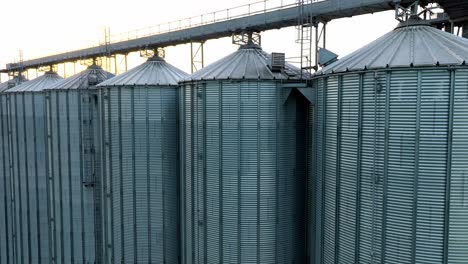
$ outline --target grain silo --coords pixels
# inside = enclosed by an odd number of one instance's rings
[[[0,84],[0,115],[1,119],[0,124],[0,197],[0,234],[3,234],[0,237],[0,263],[10,263],[13,261],[12,254],[13,253],[12,246],[12,226],[11,187],[10,164],[8,133],[9,129],[8,124],[8,118],[7,95],[3,92],[27,80],[21,75],[6,82]]]
[[[178,161],[177,116],[177,82],[188,75],[167,63],[161,57],[155,56],[143,64],[125,73],[99,84],[103,150],[103,176],[107,198],[104,202],[105,206],[105,218],[108,219],[105,229],[105,243],[108,247],[105,253],[105,263],[180,263],[179,248]]]
[[[48,181],[47,136],[46,132],[45,101],[43,90],[61,79],[56,73],[47,72],[42,76],[6,90],[9,116],[8,124],[10,131],[9,139],[11,158],[12,199],[13,219],[12,225],[13,235],[13,259],[10,263],[52,263],[50,241],[48,194],[49,194]]]
[[[50,180],[50,194],[51,216],[54,220],[51,224],[53,256],[57,263],[101,263],[102,241],[102,224],[101,209],[99,156],[100,152],[98,139],[100,135],[99,130],[98,95],[95,85],[114,76],[95,65],[92,65],[82,72],[60,81],[45,89],[46,97],[48,128],[48,154],[50,162],[49,176]]]
[[[308,102],[292,88],[303,86],[298,82],[301,76],[300,70],[284,62],[284,56],[272,57],[250,41],[237,51],[195,73],[181,83],[180,97],[181,129],[181,142],[182,244],[183,263],[305,263],[305,174],[304,169],[305,157],[301,151],[305,144],[305,123],[301,115]]]
[[[316,108],[316,131],[317,175],[321,184],[316,186],[324,200],[317,205],[322,224],[317,227],[317,239],[316,263],[448,263],[455,264],[468,263],[468,136],[468,68],[465,63],[468,58],[468,40],[440,31],[423,21],[414,18],[399,25],[396,29],[361,49],[325,68],[315,79],[318,94]]]

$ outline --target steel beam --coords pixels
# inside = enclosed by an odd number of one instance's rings
[[[228,37],[232,35],[247,31],[253,31],[258,32],[298,25],[299,7],[295,6],[281,9],[214,23],[204,25],[141,38],[98,46],[26,61],[21,64],[11,63],[7,65],[6,69],[0,70],[0,73],[10,72],[47,65],[51,65],[98,57],[111,54],[124,54],[150,48],[171,46],[193,42],[199,42],[224,37]],[[335,19],[389,10],[393,10],[395,5],[395,0],[324,0],[326,1],[316,2],[303,7],[303,17],[314,17],[321,21],[329,21]],[[401,0],[400,3],[412,2],[412,0]]]

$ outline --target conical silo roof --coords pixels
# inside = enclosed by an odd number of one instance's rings
[[[96,85],[106,80],[116,76],[104,70],[100,67],[96,65],[91,65],[85,70],[79,73],[68,78],[62,80],[44,89],[49,90],[66,90],[83,89],[87,89]]]
[[[432,27],[425,21],[414,18],[399,24],[396,29],[383,36],[353,53],[322,69],[318,74],[322,74],[370,69],[405,67],[451,65],[463,65],[468,59],[468,40]]]
[[[271,55],[263,51],[258,45],[252,44],[248,44],[242,46],[235,52],[213,63],[189,76],[185,81],[207,80],[220,79],[259,79],[263,80],[284,79],[300,79],[301,75],[300,69],[288,63],[285,63],[285,68],[281,71],[276,72],[271,70],[270,63]],[[308,73],[303,72],[303,75]]]
[[[64,79],[57,74],[58,73],[52,72],[46,72],[45,74],[41,76],[30,81],[28,81],[5,91],[6,92],[10,93],[17,92],[37,92],[42,91],[47,88],[51,86],[57,82],[61,80],[63,80]]]
[[[157,56],[153,56],[155,57],[149,59],[144,63],[135,68],[101,83],[97,86],[118,86],[141,85],[177,85],[179,81],[184,79],[188,74],[166,62],[165,60]]]
[[[1,93],[7,90],[24,82],[29,81],[23,76],[15,76],[14,78],[10,80],[3,83],[0,83],[0,93]]]

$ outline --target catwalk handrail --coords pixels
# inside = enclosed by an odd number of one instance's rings
[[[264,31],[297,25],[300,14],[298,1],[288,0],[264,0],[245,5],[180,20],[142,29],[110,36],[106,43],[101,43],[95,46],[60,53],[24,61],[20,63],[8,63],[5,69],[0,70],[3,73],[11,72],[39,67],[115,54],[124,54],[140,50],[189,43],[195,41],[201,41],[228,36],[245,31]],[[302,8],[302,17],[313,17],[323,21],[329,21],[333,19],[394,9],[395,0],[314,0]],[[310,21],[305,18],[304,23]],[[400,0],[409,2],[410,0]]]

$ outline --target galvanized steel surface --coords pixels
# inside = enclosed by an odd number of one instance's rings
[[[155,57],[148,59],[148,61],[137,67],[128,71],[128,72],[121,74],[102,83],[98,86],[117,86],[140,85],[177,85],[179,81],[183,80],[188,74],[173,66],[167,63],[161,58],[156,55]]]
[[[46,72],[45,74],[41,76],[30,81],[25,82],[12,88],[5,91],[6,93],[27,92],[39,92],[46,88],[50,87],[52,85],[56,82],[62,79],[57,73],[53,72]]]
[[[92,65],[85,70],[79,73],[74,75],[46,88],[48,90],[65,90],[86,89],[95,88],[95,84],[96,85],[106,80],[115,76],[115,75],[103,70],[100,66]]]
[[[57,74],[47,73],[32,81],[26,82],[7,90],[2,97],[6,98],[8,117],[8,125],[9,133],[8,138],[10,161],[11,201],[12,232],[11,247],[12,252],[10,254],[12,263],[51,263],[49,216],[47,173],[48,173],[46,121],[45,114],[45,98],[43,94],[38,92],[61,79]]]
[[[13,259],[13,220],[12,200],[11,177],[10,165],[11,163],[9,137],[8,111],[7,98],[5,94],[0,94],[0,145],[1,143],[0,150],[0,234],[2,234],[0,237],[0,263],[12,263]]]
[[[7,90],[24,82],[28,81],[25,77],[21,76],[17,76],[12,79],[8,81],[1,83],[0,84],[0,93],[1,93]]]
[[[398,27],[394,30],[362,48],[322,69],[317,75],[331,73],[371,69],[402,67],[432,66],[445,65],[461,65],[468,61],[468,40],[437,29],[418,21],[410,21],[409,23],[403,24]]]
[[[179,222],[179,185],[177,106],[177,81],[184,78],[187,74],[164,61],[161,57],[155,56],[142,65],[100,84],[99,88],[101,119],[101,141],[103,153],[102,158],[103,169],[102,174],[105,194],[104,205],[104,217],[106,221],[104,231],[104,244],[109,245],[104,252],[105,263],[180,263]]]
[[[54,259],[59,263],[101,263],[102,241],[101,193],[99,156],[101,153],[99,147],[99,119],[97,93],[94,85],[113,75],[96,66],[91,66],[82,72],[69,78],[62,80],[45,89],[47,97],[48,141],[48,153],[50,161],[49,183],[51,188],[51,215],[54,220],[51,224]]]
[[[105,206],[107,215],[106,244],[111,245],[105,252],[106,263],[179,263],[179,231],[177,132],[177,92],[175,86],[123,86],[119,87],[105,87],[100,90],[100,108],[102,112],[102,138],[104,153],[103,159],[106,196]]]
[[[269,59],[271,55],[263,51],[259,46],[252,44],[247,44],[239,48],[239,50],[205,67],[186,78],[186,81],[199,80],[228,79],[237,79],[270,80],[277,79],[281,80],[292,79],[301,79],[301,70],[290,64],[286,63],[284,71],[278,72],[273,72],[269,65]],[[303,74],[305,78],[308,74],[304,72]]]
[[[186,83],[182,86],[180,110],[181,116],[182,190],[182,242],[182,255],[184,263],[305,263],[305,208],[305,173],[304,169],[305,159],[298,151],[298,146],[305,146],[305,132],[296,127],[303,127],[297,115],[299,104],[296,96],[292,96],[284,103],[283,98],[287,92],[279,81],[267,81],[221,80],[214,81]]]
[[[322,236],[317,242],[324,245],[317,253],[321,256],[320,263],[468,263],[468,214],[463,200],[468,174],[468,121],[467,117],[468,98],[466,94],[468,83],[468,69],[464,67],[450,69],[437,67],[416,69],[371,71],[329,76],[316,80],[319,95],[317,102],[317,118],[321,118],[324,124],[317,132],[317,176],[324,184],[321,190],[324,201],[315,205],[322,210],[322,225],[317,227]]]
[[[45,98],[42,93],[28,93],[20,93],[8,94],[9,126],[11,130],[9,141],[10,142],[11,164],[13,233],[13,258],[10,263],[52,263],[49,240],[50,241],[48,193],[47,175],[48,177],[46,142]]]

